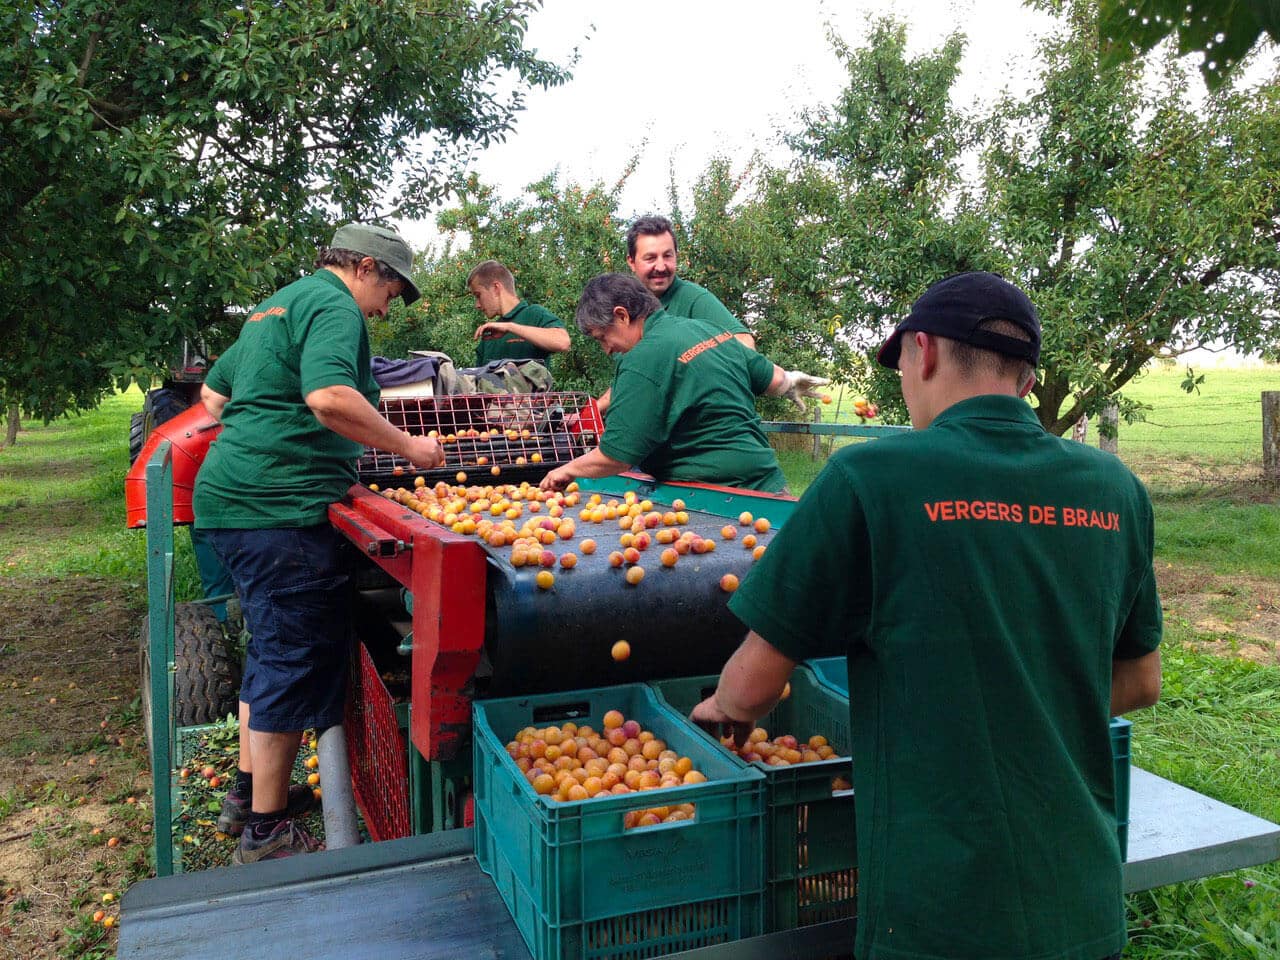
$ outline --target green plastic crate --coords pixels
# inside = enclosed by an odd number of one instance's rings
[[[848,684],[847,657],[830,657],[813,659],[804,661],[804,665],[812,670],[820,681],[837,692],[848,697]]]
[[[774,767],[758,762],[750,764],[765,775],[768,900],[767,925],[770,932],[855,916],[857,883],[855,815],[853,790],[832,791],[832,783],[838,777],[851,782],[849,707],[847,698],[824,685],[812,671],[801,665],[791,674],[791,696],[779,703],[760,723],[773,737],[790,733],[802,741],[821,733],[840,756],[824,761]],[[685,716],[717,687],[717,676],[661,680],[650,683],[664,700]]]
[[[1110,729],[1115,785],[1115,816],[1122,859],[1127,859],[1127,848],[1130,793],[1130,748],[1131,722],[1121,718],[1113,718],[1110,722]],[[843,656],[805,661],[805,666],[811,668],[821,682],[836,692],[847,696],[848,685],[847,660]]]
[[[1122,860],[1127,860],[1127,850],[1130,790],[1130,756],[1131,722],[1122,718],[1113,718],[1110,722],[1110,730],[1115,782],[1115,812]]]
[[[645,684],[630,684],[554,694],[473,702],[475,843],[478,863],[491,877],[536,960],[635,960],[761,934],[764,910],[763,777],[725,752],[659,700]],[[708,782],[641,793],[601,796],[578,802],[559,802],[537,795],[504,748],[520,729],[572,720],[601,730],[603,714],[616,708],[692,760]],[[624,830],[625,812],[681,803],[696,804],[692,820]]]

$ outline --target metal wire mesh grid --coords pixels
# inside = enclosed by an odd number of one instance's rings
[[[447,458],[441,470],[450,470],[564,463],[595,447],[602,427],[589,394],[571,391],[507,395],[479,394],[438,397],[391,398],[380,402],[380,411],[394,425],[413,434],[439,438]],[[357,464],[360,479],[391,476],[408,471],[411,466],[400,456],[370,448]]]

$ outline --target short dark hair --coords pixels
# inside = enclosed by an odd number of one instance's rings
[[[483,261],[472,270],[467,278],[466,285],[469,290],[473,281],[478,281],[483,287],[498,281],[508,292],[514,294],[515,290],[514,278],[510,270],[500,262],[491,259]]]
[[[651,236],[659,236],[667,232],[672,236],[673,245],[678,252],[678,240],[672,223],[668,218],[658,215],[645,215],[633,222],[626,235],[627,254],[628,258],[634,258],[637,238],[642,235]]]
[[[354,268],[369,255],[352,250],[340,248],[321,248],[315,262],[315,268],[334,267],[340,269]],[[400,281],[404,279],[400,274],[386,263],[375,258],[369,258],[374,260],[379,278],[382,282]]]
[[[1035,377],[1035,366],[1027,360],[990,350],[951,338],[941,337],[948,345],[951,358],[959,372],[968,378],[979,373],[988,372],[1005,378],[1016,377],[1019,387]],[[980,322],[975,329],[986,331],[1029,343],[1032,339],[1025,329],[1012,321],[1000,319],[989,319]]]
[[[651,294],[637,278],[630,274],[609,273],[595,276],[585,285],[576,309],[575,320],[580,330],[589,335],[592,331],[605,329],[614,323],[613,310],[619,306],[623,307],[633,319],[643,319],[662,308],[659,300]]]

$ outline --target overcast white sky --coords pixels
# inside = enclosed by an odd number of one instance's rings
[[[532,16],[527,45],[553,60],[564,63],[575,46],[582,54],[571,81],[560,88],[532,93],[509,141],[484,152],[473,168],[509,198],[553,169],[576,182],[615,181],[631,154],[643,157],[623,196],[623,215],[666,211],[669,171],[674,168],[678,182],[691,183],[717,153],[744,163],[754,150],[775,148],[779,129],[793,126],[801,107],[833,102],[843,85],[843,73],[825,36],[827,23],[852,46],[864,39],[869,16],[889,14],[908,22],[913,53],[935,48],[956,28],[970,37],[956,96],[965,103],[996,94],[1007,82],[1022,90],[1031,74],[1035,37],[1052,22],[1014,0],[825,0],[691,0],[685,3],[630,3],[596,0],[547,0],[544,9]],[[402,224],[411,244],[420,249],[436,235],[432,223]]]

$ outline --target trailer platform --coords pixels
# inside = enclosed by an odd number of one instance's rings
[[[427,960],[464,957],[527,960],[530,954],[490,879],[480,871],[473,854],[471,831],[467,828],[242,867],[230,867],[144,881],[129,888],[124,898],[117,960],[206,960],[211,942],[225,955],[250,958],[303,955],[315,960]],[[1280,826],[1134,767],[1131,781],[1129,859],[1125,866],[1125,889],[1130,892],[1207,876],[1280,859]],[[685,960],[836,957],[851,950],[854,920],[827,923],[674,955]]]

